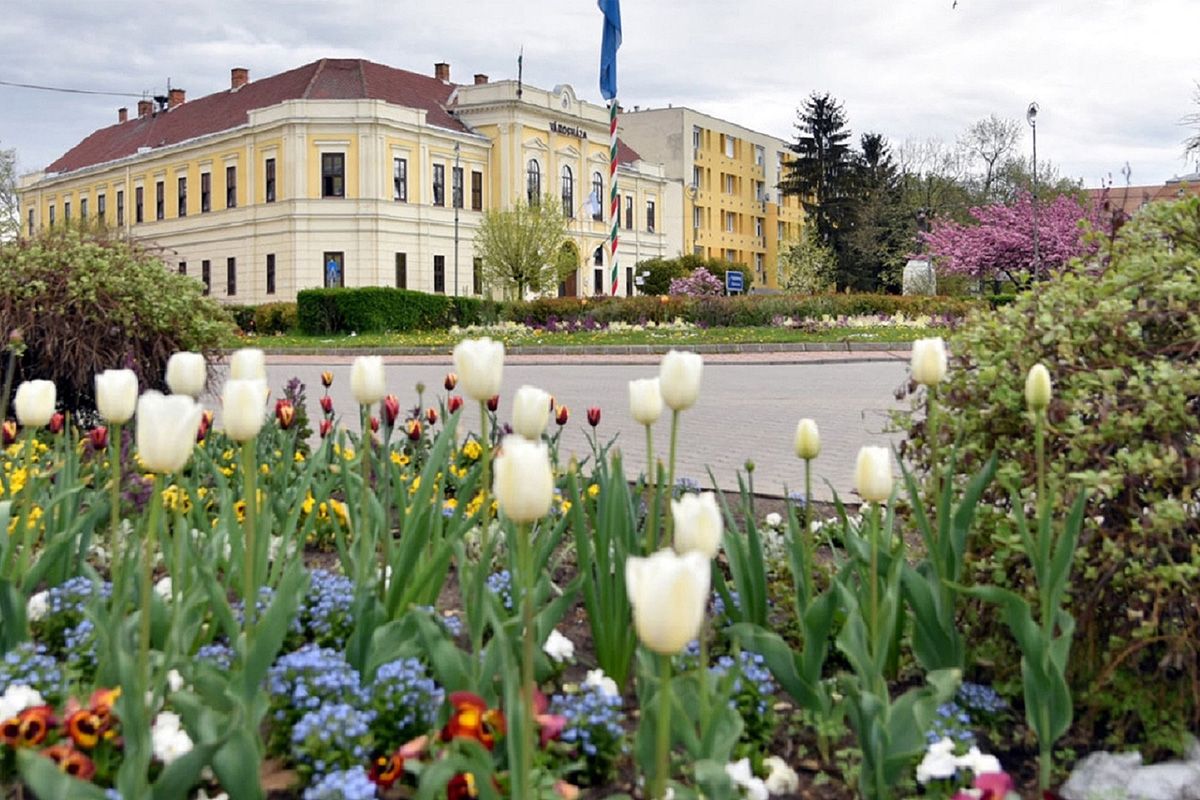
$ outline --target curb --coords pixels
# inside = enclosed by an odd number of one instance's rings
[[[862,360],[872,354],[891,357],[895,352],[909,352],[912,342],[843,342],[784,343],[742,343],[697,345],[687,349],[700,354],[738,355],[743,354],[826,353],[835,357],[839,354],[865,354],[853,360]],[[668,344],[658,345],[598,345],[571,347],[518,345],[506,349],[506,354],[516,356],[660,356],[675,348]],[[343,358],[362,355],[383,356],[450,356],[451,347],[381,347],[279,348],[261,347],[266,355],[273,357],[307,357],[322,356]],[[227,356],[233,349],[225,349]]]

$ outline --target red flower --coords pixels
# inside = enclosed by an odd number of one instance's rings
[[[385,414],[385,418],[389,427],[394,426],[400,410],[400,402],[398,397],[393,394],[388,394],[383,401],[383,406]]]
[[[588,422],[590,426],[595,427],[599,424],[601,417],[601,411],[600,407],[593,406],[588,408],[586,413]]]
[[[560,426],[564,426],[569,420],[569,408],[565,405],[560,405],[557,410],[555,419],[557,424]]]
[[[55,724],[52,707],[46,705],[27,708],[14,717],[0,723],[0,741],[12,747],[29,746],[36,746],[44,741]]]
[[[1013,790],[1013,782],[1010,776],[1002,771],[995,773],[986,773],[976,776],[974,786],[982,792],[981,800],[1004,800],[1008,793]]]
[[[4,446],[10,445],[16,441],[18,433],[18,426],[15,420],[5,420],[0,428],[0,435],[2,435],[2,442]]]
[[[80,709],[69,715],[65,722],[65,727],[69,736],[76,746],[85,749],[91,749],[95,747],[104,731],[105,721],[101,716],[87,709]]]
[[[295,408],[292,402],[286,399],[280,399],[276,402],[275,409],[275,414],[279,424],[280,428],[286,430],[290,428],[294,421],[295,417]]]
[[[332,432],[333,428],[332,420],[328,419],[325,419],[320,422],[319,429],[320,438],[325,438]]]
[[[496,412],[498,408],[500,400],[499,395],[495,395],[487,400],[486,404],[488,410],[492,412]]]
[[[448,398],[447,405],[448,413],[452,414],[458,411],[463,406],[463,400],[461,396],[453,395]]]
[[[211,427],[213,420],[213,413],[210,409],[203,412],[197,431],[197,442],[203,441]]]
[[[479,797],[473,774],[469,773],[459,773],[452,777],[447,786],[447,800],[465,800],[468,798],[474,798]]]
[[[549,702],[545,695],[539,690],[535,689],[533,701],[535,720],[539,726],[540,734],[540,746],[544,747],[551,741],[557,739],[565,728],[568,721],[564,715],[549,714]]]
[[[457,384],[458,379],[456,373],[450,372],[445,376],[444,383],[444,387],[448,392],[454,390]]]
[[[333,411],[333,402],[332,397],[326,395],[320,398],[320,405],[323,411],[327,415],[332,415]]]
[[[44,750],[42,754],[51,759],[59,768],[63,772],[74,777],[84,780],[90,779],[95,774],[95,766],[89,757],[69,745],[60,743]]]
[[[96,451],[102,451],[107,447],[108,439],[108,429],[104,426],[97,426],[88,432],[88,439],[93,450]]]
[[[332,385],[334,378],[332,371],[323,371],[321,374],[321,382],[324,387],[328,388]]]
[[[431,407],[426,410],[425,416],[427,423],[431,426],[436,424],[438,419],[438,415],[437,410]]]
[[[48,424],[49,431],[53,434],[57,434],[62,432],[65,422],[65,416],[60,412],[55,412],[51,417]]]
[[[422,435],[422,427],[420,421],[415,419],[409,419],[406,423],[406,429],[407,435],[410,440],[415,442],[420,440]]]
[[[489,709],[485,701],[473,693],[460,691],[450,695],[450,702],[454,710],[449,720],[441,733],[441,740],[446,741],[456,738],[473,738],[485,746],[488,750],[492,750],[497,737],[505,735],[506,729],[506,720],[500,709]]]
[[[404,759],[399,749],[390,755],[382,755],[373,759],[368,773],[369,780],[383,789],[389,789],[404,773]]]
[[[373,415],[369,417],[369,426],[372,432],[378,432],[380,425],[380,421],[378,417]]]

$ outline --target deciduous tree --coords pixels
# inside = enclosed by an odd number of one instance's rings
[[[486,212],[475,238],[475,255],[482,259],[484,280],[489,287],[497,287],[507,295],[522,299],[528,290],[537,293],[551,290],[579,266],[575,258],[563,258],[564,246],[568,242],[566,224],[558,197],[547,196],[540,202],[531,204],[519,199],[510,209],[494,209]]]

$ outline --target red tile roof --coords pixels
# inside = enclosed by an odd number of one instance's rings
[[[617,156],[619,164],[631,164],[642,159],[639,153],[630,146],[622,139],[618,139],[618,154]]]
[[[1092,200],[1105,206],[1108,211],[1122,210],[1126,215],[1131,215],[1145,205],[1153,202],[1175,200],[1192,195],[1200,195],[1200,181],[1195,181],[1200,175],[1167,181],[1161,185],[1118,187],[1085,190]]]
[[[323,59],[270,77],[248,83],[237,90],[227,90],[186,102],[174,108],[100,129],[89,136],[47,167],[47,172],[63,173],[133,155],[142,147],[160,147],[231,129],[247,123],[249,111],[297,99],[376,99],[407,107],[426,110],[428,124],[460,131],[469,130],[447,111],[445,105],[455,86],[435,78],[359,59]]]

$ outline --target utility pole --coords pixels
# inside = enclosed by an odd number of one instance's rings
[[[460,164],[460,143],[455,141],[454,150],[455,154],[454,171],[452,177],[452,202],[454,213],[454,250],[453,254],[454,270],[454,295],[458,297],[459,291],[459,224],[460,206],[462,206],[464,189]]]

